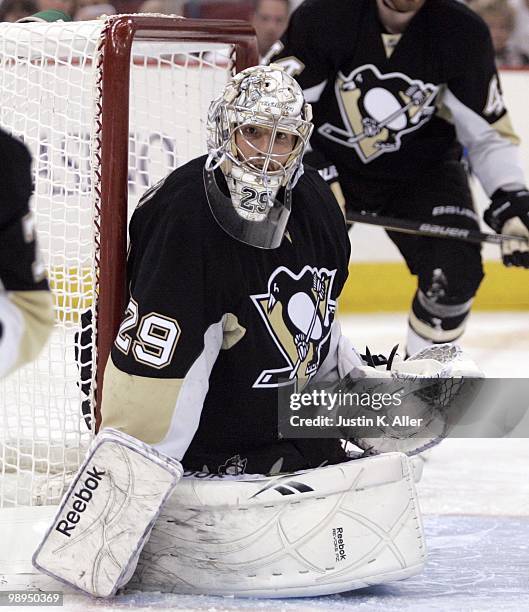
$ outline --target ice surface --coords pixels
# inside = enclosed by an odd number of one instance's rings
[[[529,312],[473,312],[470,316],[465,333],[459,342],[484,371],[487,377],[503,377],[507,378],[520,377],[529,378]],[[340,318],[343,333],[347,335],[358,348],[363,350],[367,344],[373,353],[381,353],[388,354],[395,344],[399,344],[401,356],[403,355],[407,328],[407,313],[397,313],[395,314],[368,314],[344,317]]]
[[[404,581],[326,597],[284,600],[248,600],[228,598],[163,594],[145,594],[139,593],[116,597],[111,605],[107,602],[95,602],[80,595],[65,595],[65,606],[68,611],[92,610],[96,611],[128,609],[141,610],[198,610],[212,612],[237,611],[283,611],[287,612],[318,611],[402,612],[451,611],[526,611],[529,598],[529,517],[470,516],[432,515],[425,518],[425,526],[429,555],[426,567],[422,574]]]

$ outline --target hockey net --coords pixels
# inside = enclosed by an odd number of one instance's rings
[[[41,250],[48,269],[56,310],[56,325],[50,342],[38,360],[0,382],[0,508],[56,504],[78,467],[93,436],[102,371],[123,311],[127,220],[143,192],[176,167],[205,152],[205,120],[210,100],[219,93],[231,73],[258,62],[253,31],[244,22],[188,20],[165,16],[123,15],[91,22],[66,23],[0,24],[0,125],[26,142],[32,152],[35,190],[32,202]]]

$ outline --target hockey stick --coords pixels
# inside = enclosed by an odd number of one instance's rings
[[[500,245],[505,242],[513,240],[527,244],[529,243],[528,239],[524,237],[504,234],[496,234],[467,229],[459,228],[451,226],[443,226],[432,223],[410,220],[406,220],[377,215],[376,213],[347,211],[347,223],[354,223],[356,222],[371,225],[380,226],[387,230],[430,237],[456,239],[478,244],[485,242]]]

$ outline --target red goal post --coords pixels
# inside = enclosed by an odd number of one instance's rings
[[[115,170],[111,162],[116,157],[123,158],[128,146],[128,109],[120,109],[113,106],[108,112],[102,111],[102,132],[107,135],[102,141],[102,166],[107,169],[101,175],[101,251],[100,269],[107,272],[99,278],[100,293],[98,303],[98,370],[95,389],[102,389],[104,368],[124,312],[125,302],[125,268],[127,241],[127,164],[123,164]],[[130,70],[130,54],[133,40],[148,40],[154,35],[169,40],[225,43],[234,46],[234,73],[258,63],[258,55],[254,29],[243,22],[150,17],[146,16],[121,16],[110,20],[108,42],[111,46],[111,59],[103,72],[102,91],[103,98],[127,99],[128,80],[122,77]],[[119,294],[114,288],[121,288]]]

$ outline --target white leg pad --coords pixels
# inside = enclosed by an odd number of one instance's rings
[[[136,439],[115,430],[107,429],[97,436],[81,468],[62,501],[49,529],[32,558],[36,569],[92,595],[102,597],[113,595],[131,576],[139,555],[163,504],[173,491],[183,473],[179,462],[163,455]]]
[[[417,573],[423,568],[426,556],[424,537],[412,471],[407,457],[400,453],[389,453],[313,470],[272,477],[257,476],[240,480],[204,475],[204,479],[184,477],[162,511],[141,556],[129,586],[136,589],[181,593],[268,597],[298,597],[330,594],[405,578]]]

